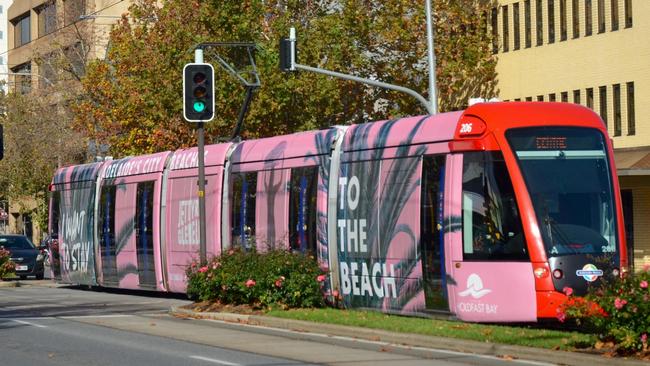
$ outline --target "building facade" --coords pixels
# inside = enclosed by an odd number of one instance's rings
[[[650,95],[650,43],[646,37],[650,37],[650,0],[499,0],[490,17],[493,40],[493,51],[498,57],[498,86],[500,99],[512,101],[551,101],[581,104],[593,109],[605,122],[615,147],[615,157],[623,202],[630,263],[638,270],[650,264],[650,106],[642,102]]]
[[[7,37],[8,33],[8,21],[7,14],[9,6],[13,3],[13,0],[0,0],[0,69],[0,81],[2,88],[5,92],[7,91],[8,73],[9,71],[7,59],[8,43]]]
[[[8,91],[25,94],[39,92],[39,97],[48,98],[54,108],[67,97],[61,93],[48,88],[59,83],[64,83],[67,92],[74,92],[80,85],[73,80],[84,75],[87,61],[105,56],[110,28],[128,9],[132,0],[21,0],[0,2],[6,30],[3,35],[6,40],[6,53],[0,54],[7,61],[4,65],[8,68]],[[32,216],[36,209],[36,201],[32,198],[26,198],[9,202],[0,201],[0,207],[9,214],[3,215],[0,210],[0,222],[5,216],[9,220],[0,223],[0,230],[7,232],[24,234],[38,242],[44,235],[44,228],[39,228]],[[60,62],[67,62],[63,67]]]

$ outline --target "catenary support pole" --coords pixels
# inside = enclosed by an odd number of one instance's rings
[[[204,127],[205,123],[200,121],[197,125],[198,141],[198,189],[199,209],[200,255],[200,260],[201,264],[207,263],[206,236],[206,218],[205,195],[205,172],[204,149]],[[195,63],[203,63],[203,49],[195,49]]]
[[[435,73],[436,67],[436,62],[434,46],[433,23],[431,5],[431,0],[426,0],[426,9],[427,31],[428,55],[429,77],[429,85],[430,113],[433,114],[438,114],[438,107],[436,89],[436,77]]]

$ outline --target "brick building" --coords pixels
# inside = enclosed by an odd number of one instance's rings
[[[515,101],[551,101],[577,103],[591,108],[602,117],[614,142],[617,171],[621,185],[630,261],[638,269],[650,263],[650,105],[643,103],[650,95],[650,41],[650,0],[498,0],[498,8],[493,9],[490,19],[494,37],[493,50],[498,56],[498,86],[500,99]]]

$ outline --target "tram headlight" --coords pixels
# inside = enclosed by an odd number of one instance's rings
[[[547,276],[548,276],[548,271],[546,268],[542,267],[539,267],[534,269],[534,275],[538,278],[543,278]]]
[[[555,269],[552,273],[553,273],[553,277],[556,279],[560,279],[563,278],[563,271],[559,269]]]

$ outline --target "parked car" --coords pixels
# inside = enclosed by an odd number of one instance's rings
[[[24,280],[28,276],[34,276],[38,279],[43,279],[44,275],[44,255],[25,235],[0,235],[0,247],[3,247],[11,253],[11,261],[15,263],[16,267],[15,271],[17,276]]]

